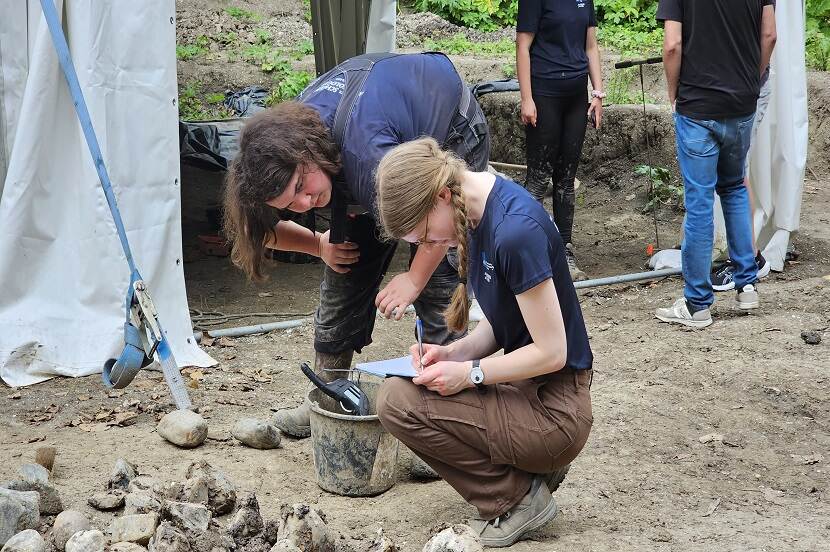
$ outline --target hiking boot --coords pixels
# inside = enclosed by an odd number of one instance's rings
[[[573,282],[587,280],[587,275],[577,266],[573,250],[573,244],[569,243],[565,245],[565,251],[567,263],[571,278]]]
[[[543,475],[544,480],[550,492],[553,493],[558,489],[569,471],[570,463],[548,474]]]
[[[749,310],[758,308],[760,304],[759,299],[759,295],[756,288],[753,284],[747,284],[737,292],[736,299],[739,309],[745,310]]]
[[[671,323],[680,324],[694,328],[705,328],[713,323],[710,312],[708,308],[691,313],[685,298],[681,296],[671,307],[665,308],[658,308],[655,313],[656,318],[667,323]]]
[[[727,291],[735,288],[734,275],[734,265],[731,260],[727,260],[726,262],[714,268],[710,277],[714,291]],[[760,251],[756,255],[755,260],[757,267],[757,280],[762,279],[769,275],[771,267]]]
[[[510,546],[531,532],[541,527],[554,518],[557,513],[557,506],[541,476],[535,476],[528,494],[517,504],[506,513],[492,520],[487,521],[479,519],[471,521],[470,525],[480,536],[481,544],[485,547],[503,547]]]
[[[311,436],[309,405],[305,402],[297,407],[278,410],[274,416],[273,423],[282,433],[295,438],[305,438]],[[353,354],[352,350],[337,354],[332,354],[316,352],[314,371],[324,382],[330,382],[339,378],[347,377]]]

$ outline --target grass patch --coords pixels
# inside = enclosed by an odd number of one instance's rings
[[[224,9],[228,15],[237,19],[249,21],[258,22],[262,20],[262,16],[252,11],[243,8],[237,7],[228,7]]]
[[[271,32],[266,29],[258,28],[254,32],[256,39],[255,44],[269,44],[273,38]]]
[[[224,93],[212,93],[207,95],[205,101],[209,104],[213,104],[206,106],[202,99],[202,84],[198,81],[191,81],[180,90],[178,102],[179,116],[180,120],[193,121],[220,119],[234,117],[233,113],[220,103],[224,100]]]
[[[638,74],[638,69],[633,67],[622,69],[616,69],[612,72],[606,83],[606,90],[607,96],[605,101],[610,104],[620,105],[621,104],[632,104],[641,103],[642,98],[639,92],[632,92],[631,86]]]
[[[501,66],[501,70],[502,74],[505,79],[511,79],[516,78],[516,67],[515,63],[506,63]]]
[[[304,71],[298,71],[293,69],[289,62],[284,60],[274,68],[272,77],[275,81],[275,85],[266,99],[266,105],[270,106],[283,101],[294,99],[310,83],[313,78],[311,73]]]
[[[436,40],[427,39],[424,44],[424,50],[440,51],[449,54],[478,54],[515,55],[515,43],[513,40],[505,39],[495,42],[491,41],[477,42],[472,42],[462,33],[458,33],[449,38]]]
[[[193,43],[184,45],[176,45],[176,51],[177,59],[185,61],[201,56],[207,53],[210,42],[210,39],[204,35],[199,35]]]

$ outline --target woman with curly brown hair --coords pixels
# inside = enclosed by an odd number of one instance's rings
[[[261,281],[266,248],[302,252],[320,257],[325,263],[320,302],[315,317],[315,371],[327,381],[339,375],[335,372],[350,369],[352,354],[370,343],[377,308],[385,315],[400,318],[408,304],[413,304],[424,323],[425,337],[436,343],[448,343],[465,333],[448,331],[442,315],[458,282],[458,273],[447,258],[448,248],[413,248],[409,271],[393,278],[381,292],[377,293],[397,245],[380,240],[377,229],[374,173],[381,156],[398,144],[429,135],[456,152],[478,169],[485,169],[489,153],[488,129],[483,113],[447,57],[441,54],[386,55],[353,57],[313,82],[296,102],[286,102],[257,114],[244,127],[240,140],[240,151],[229,170],[224,199],[226,233],[233,244],[232,259],[253,279]],[[328,206],[332,208],[331,230],[321,234],[280,218],[280,211],[300,213]],[[306,405],[277,412],[275,423],[283,432],[296,437],[309,436],[310,430]],[[345,217],[345,204],[356,205],[357,213]],[[333,239],[339,233],[346,239]]]

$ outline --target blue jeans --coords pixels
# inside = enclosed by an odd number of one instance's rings
[[[734,264],[734,279],[737,290],[757,280],[757,269],[753,247],[751,217],[748,193],[743,183],[745,174],[745,162],[750,143],[754,115],[732,119],[710,120],[698,120],[674,113],[678,161],[683,178],[686,213],[684,224],[684,242],[682,248],[682,267],[685,284],[684,295],[691,309],[695,311],[709,307],[715,300],[710,278],[714,235],[714,192],[719,193],[725,221],[729,255]]]

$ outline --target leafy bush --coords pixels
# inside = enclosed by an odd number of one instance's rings
[[[830,70],[830,0],[807,0],[806,5],[807,24],[806,35],[806,59],[808,66],[821,70]]]
[[[660,204],[672,207],[678,209],[684,209],[684,192],[682,184],[678,185],[671,183],[671,172],[666,167],[652,166],[643,164],[636,167],[634,173],[639,176],[646,176],[650,179],[650,183],[648,195],[649,199],[642,212],[649,212],[656,208]]]
[[[266,105],[270,106],[283,101],[294,99],[311,81],[313,77],[311,73],[304,71],[295,71],[288,61],[282,60],[273,67],[272,74],[275,84],[265,101]]]
[[[503,27],[515,25],[518,8],[518,0],[415,0],[415,8],[419,11],[427,11],[432,12],[458,25],[486,31],[496,30]]]

